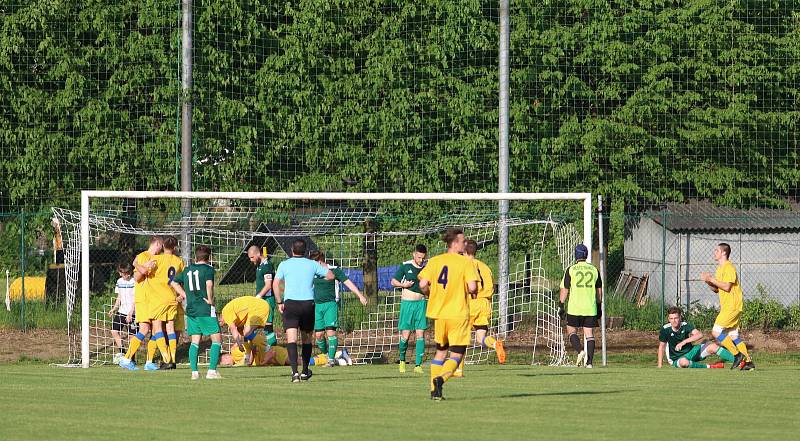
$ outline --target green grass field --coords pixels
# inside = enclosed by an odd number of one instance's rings
[[[167,372],[127,372],[118,368],[66,369],[33,363],[22,363],[0,366],[1,440],[74,439],[90,440],[131,439],[149,426],[148,438],[167,440],[244,439],[314,440],[325,439],[449,439],[472,440],[503,439],[633,439],[637,440],[792,439],[799,431],[797,395],[800,390],[798,355],[763,355],[756,371],[654,369],[643,354],[611,357],[609,368],[582,369],[511,365],[468,366],[466,377],[445,384],[445,402],[431,402],[427,388],[428,375],[398,374],[395,365],[318,368],[310,383],[292,384],[288,381],[288,368],[223,368],[224,381],[190,381],[188,368]]]

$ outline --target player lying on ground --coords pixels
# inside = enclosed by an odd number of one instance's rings
[[[252,352],[259,349],[251,343],[259,334],[259,330],[263,327],[269,314],[270,308],[268,303],[259,298],[251,296],[245,296],[233,299],[224,307],[219,317],[219,324],[228,326],[234,342],[242,352],[250,354],[254,358],[260,355]]]
[[[135,336],[130,339],[128,351],[119,361],[119,366],[129,370],[137,370],[135,364],[132,360],[147,336],[151,331],[150,293],[151,289],[149,282],[155,275],[152,270],[155,266],[154,257],[163,251],[163,239],[158,236],[151,236],[148,249],[140,253],[136,256],[132,265],[135,269],[133,276],[135,281],[134,296],[136,319],[139,329]],[[145,365],[145,370],[155,370],[159,369],[152,362],[157,346],[152,336],[147,344],[147,361]]]
[[[330,270],[334,274],[335,280],[329,280],[323,277],[315,276],[313,283],[315,308],[315,318],[314,327],[316,344],[322,353],[327,354],[329,361],[329,366],[336,366],[335,355],[337,351],[338,343],[337,329],[338,325],[338,304],[341,292],[338,283],[342,283],[346,286],[358,297],[361,304],[367,306],[368,300],[340,268],[327,264],[323,251],[312,251],[309,259],[316,261],[325,268]]]
[[[662,368],[662,359],[666,355],[667,363],[678,368],[721,368],[725,365],[721,362],[709,365],[698,362],[705,360],[710,354],[715,354],[724,360],[730,362],[734,361],[733,355],[725,349],[712,342],[697,344],[703,340],[703,334],[691,324],[683,320],[681,309],[677,307],[670,307],[667,312],[668,323],[663,326],[659,335],[658,362],[657,367]]]
[[[399,351],[399,371],[403,374],[406,370],[406,354],[410,335],[413,330],[416,336],[415,341],[415,373],[423,373],[422,364],[425,348],[424,334],[427,327],[427,320],[426,315],[427,301],[419,286],[418,275],[426,264],[427,246],[418,243],[412,255],[412,260],[406,261],[400,265],[391,281],[391,286],[401,289],[401,296],[400,311],[398,321],[398,328],[400,332]]]
[[[209,336],[212,342],[210,353],[210,364],[206,379],[221,379],[216,369],[220,357],[221,347],[221,337],[219,324],[216,317],[214,307],[214,286],[215,271],[210,264],[211,248],[205,245],[199,245],[195,251],[195,262],[175,277],[171,285],[178,295],[181,301],[186,302],[186,317],[191,344],[189,350],[190,365],[192,372],[191,376],[192,380],[199,379],[198,362],[199,344],[203,336]]]
[[[117,281],[115,287],[115,292],[117,296],[114,304],[108,313],[108,317],[112,319],[112,328],[111,333],[114,340],[116,351],[114,355],[113,362],[117,365],[125,354],[122,343],[122,332],[130,336],[136,335],[137,327],[135,321],[135,282],[133,279],[133,267],[128,263],[123,263],[118,266],[118,273],[120,277]]]
[[[258,356],[254,359],[234,345],[229,354],[223,354],[220,363],[225,366],[290,366],[289,358],[287,349],[281,346],[269,346],[265,344],[265,340],[263,335],[259,334],[253,341],[253,344],[259,346],[255,352]],[[342,349],[335,354],[334,360],[341,366],[353,364],[346,350]],[[320,354],[311,358],[309,364],[318,366],[327,365],[329,361],[327,354]]]

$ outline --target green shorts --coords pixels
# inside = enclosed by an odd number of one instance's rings
[[[207,336],[220,333],[220,329],[218,321],[216,317],[206,316],[197,317],[185,316],[188,330],[188,335],[198,335]]]
[[[400,313],[398,324],[399,331],[412,331],[420,329],[423,330],[427,329],[427,321],[426,314],[427,300],[401,300]]]
[[[271,295],[267,296],[261,298],[266,301],[270,306],[270,311],[265,323],[269,324],[273,323],[275,309],[276,311],[276,304],[275,297]]]
[[[701,356],[702,350],[703,345],[694,345],[690,351],[678,357],[672,361],[676,361],[681,358],[685,358],[691,362],[697,362],[703,360]]]
[[[315,318],[314,331],[321,331],[329,328],[338,329],[338,304],[334,301],[328,302],[315,304]]]

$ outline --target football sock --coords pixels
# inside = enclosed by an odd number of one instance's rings
[[[199,347],[196,343],[191,343],[189,349],[189,358],[191,370],[194,372],[198,371],[198,359]]]
[[[170,352],[171,359],[173,363],[176,361],[177,343],[177,335],[174,333],[168,334],[168,336],[169,341],[168,344]]]
[[[331,336],[327,338],[328,353],[328,357],[331,361],[335,358],[335,354],[338,348],[338,337],[336,336]]]
[[[739,351],[733,341],[728,335],[724,334],[720,334],[717,338],[718,343],[721,345],[735,356],[739,353]]]
[[[586,338],[587,342],[587,345],[586,364],[592,364],[594,352],[595,350],[595,341],[594,337],[588,337]]]
[[[746,344],[737,337],[737,338],[733,339],[733,343],[734,343],[739,352],[743,354],[745,358],[746,363],[747,362],[751,361],[751,358],[747,349]]]
[[[286,347],[291,368],[293,375],[297,373],[298,360],[297,359],[298,354],[297,351],[297,343],[287,343]]]
[[[129,348],[126,354],[125,353],[125,358],[130,360],[137,351],[141,345],[145,337],[142,333],[137,333],[130,341]]]
[[[322,354],[327,352],[327,348],[325,339],[323,338],[321,338],[316,340],[316,344]]]
[[[695,362],[690,362],[689,368],[708,368],[708,365],[706,364],[699,363]]]
[[[163,332],[160,332],[153,336],[157,345],[162,357],[162,361],[166,363],[171,363],[172,361],[168,345],[165,336]]]
[[[430,390],[433,391],[434,389],[433,383],[433,379],[439,376],[443,368],[444,362],[439,360],[435,359],[431,361],[430,372]]]
[[[147,362],[152,362],[155,356],[157,349],[157,345],[154,339],[151,337],[148,342],[147,347]]]
[[[303,372],[307,372],[312,352],[312,344],[310,343],[303,343],[302,345],[303,367]]]
[[[718,347],[716,354],[723,360],[729,362],[733,362],[734,360],[734,356],[726,349],[722,347]]]
[[[424,357],[425,347],[425,343],[423,338],[417,338],[415,344],[415,363],[416,367],[421,365]]]
[[[494,337],[490,336],[485,336],[482,343],[484,347],[486,347],[494,349],[496,344],[496,340]]]
[[[399,344],[399,360],[401,361],[405,361],[406,359],[406,353],[408,345],[408,340],[406,339],[402,339],[401,337]]]
[[[209,370],[216,370],[220,358],[221,350],[221,344],[219,343],[213,342],[210,349],[210,359]]]
[[[265,326],[265,331],[266,343],[271,346],[275,346],[277,343],[277,339],[276,335],[274,331],[273,325],[270,324]]]
[[[581,352],[582,348],[580,343],[580,339],[578,337],[576,333],[573,333],[569,335],[569,340],[572,346],[576,353],[577,353]]]
[[[461,361],[461,358],[456,358],[452,357],[447,359],[441,369],[439,376],[443,378],[445,382],[449,379],[458,367]]]

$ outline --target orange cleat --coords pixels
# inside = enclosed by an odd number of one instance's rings
[[[495,344],[495,349],[499,364],[505,364],[506,358],[506,352],[502,341],[498,340]]]
[[[709,368],[714,369],[720,369],[724,368],[724,364],[723,362],[719,362],[717,363],[708,365]]]

